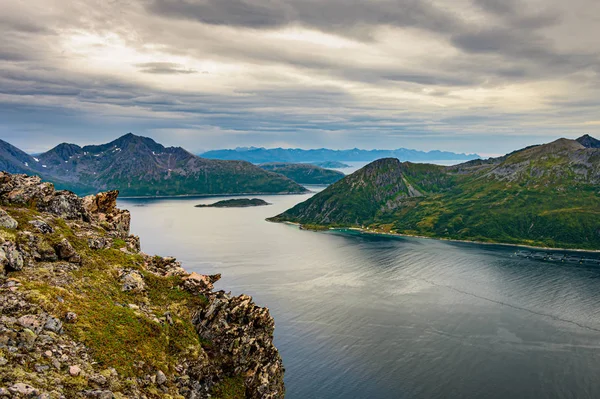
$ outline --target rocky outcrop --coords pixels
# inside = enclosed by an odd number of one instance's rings
[[[251,297],[244,295],[234,297],[223,292],[209,294],[210,302],[207,308],[199,312],[193,321],[200,336],[215,343],[222,357],[228,359],[226,366],[232,370],[235,375],[241,374],[245,376],[245,382],[250,392],[249,398],[278,398],[284,395],[283,387],[280,382],[283,378],[284,370],[279,354],[272,342],[274,327],[274,322],[267,309],[259,307],[253,302]]]
[[[4,172],[0,172],[0,203],[4,205],[25,206],[36,209],[41,212],[48,212],[61,218],[69,220],[80,219],[85,221],[89,221],[89,214],[83,207],[82,201],[78,196],[71,192],[67,191],[56,191],[51,183],[42,182],[40,177],[14,174],[14,175]]]
[[[17,228],[18,224],[16,220],[11,217],[7,212],[1,209],[0,210],[0,227],[13,230]]]
[[[0,173],[0,240],[0,397],[73,398],[152,398],[156,397],[203,398],[233,397],[230,388],[249,398],[282,398],[284,394],[282,361],[273,343],[274,322],[266,308],[258,307],[249,296],[233,296],[222,291],[214,292],[214,284],[220,277],[187,272],[175,258],[146,255],[140,251],[139,238],[129,234],[130,213],[116,207],[117,191],[81,198],[67,191],[59,191],[35,177]]]

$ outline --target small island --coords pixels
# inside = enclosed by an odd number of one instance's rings
[[[261,199],[255,198],[251,199],[245,198],[240,199],[232,199],[219,201],[212,204],[201,204],[195,205],[195,207],[202,208],[208,207],[221,208],[235,208],[250,207],[271,205],[271,204]]]

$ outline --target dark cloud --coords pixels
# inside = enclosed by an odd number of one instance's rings
[[[343,32],[352,36],[362,32],[363,28],[384,25],[423,28],[430,30],[447,32],[453,29],[458,23],[457,19],[447,12],[439,9],[427,1],[407,0],[353,1],[341,0],[262,0],[152,0],[149,10],[160,15],[183,19],[193,19],[206,24],[234,26],[249,28],[271,29],[284,26],[297,24],[325,31]]]
[[[187,69],[182,65],[174,63],[164,62],[152,62],[148,63],[144,63],[136,64],[140,71],[144,73],[159,74],[191,74],[199,72],[192,69]]]

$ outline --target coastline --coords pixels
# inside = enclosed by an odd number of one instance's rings
[[[586,249],[574,249],[555,247],[549,247],[535,246],[524,244],[516,244],[497,242],[486,242],[470,240],[463,240],[440,237],[433,237],[414,235],[399,233],[390,233],[367,230],[367,229],[349,227],[347,228],[328,228],[333,231],[351,230],[358,231],[364,234],[380,235],[394,237],[406,237],[428,239],[461,243],[484,245],[497,245],[509,247],[516,247],[540,250],[574,252],[591,253],[600,253],[600,250]]]
[[[528,249],[554,251],[575,252],[600,254],[600,250],[588,249],[578,249],[555,247],[549,247],[535,246],[524,244],[516,244],[497,242],[486,242],[470,240],[464,240],[439,237],[434,237],[415,235],[400,233],[393,233],[371,230],[355,227],[330,227],[322,231],[339,231],[350,230],[359,232],[363,234],[367,234],[392,237],[404,237],[426,239],[470,244],[487,245],[496,245],[508,247],[526,248]],[[285,221],[281,222],[276,222],[298,227],[300,228],[302,224],[294,222]],[[313,231],[318,232],[318,229]]]

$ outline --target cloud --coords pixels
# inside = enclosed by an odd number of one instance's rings
[[[403,0],[380,0],[367,2],[339,0],[329,0],[325,2],[316,0],[158,0],[152,0],[148,10],[159,15],[182,19],[192,19],[206,24],[232,26],[259,29],[272,29],[295,24],[328,32],[332,31],[354,36],[360,35],[365,29],[385,25],[400,27],[414,27],[446,32],[452,29],[459,22],[452,14],[428,1]]]
[[[83,144],[106,141],[128,131],[154,136],[170,145],[184,144],[192,150],[243,145],[286,144],[303,147],[413,147],[421,149],[445,149],[466,152],[507,152],[524,144],[585,133],[600,134],[596,121],[600,108],[600,42],[596,17],[600,14],[600,4],[593,0],[505,0],[375,0],[371,1],[325,0],[138,0],[99,2],[88,0],[65,2],[58,0],[4,1],[0,22],[0,106],[0,137],[28,150],[36,151],[65,140]]]
[[[150,62],[137,64],[136,65],[142,73],[160,74],[188,74],[197,73],[198,71],[191,69],[187,69],[179,64],[167,62]]]

